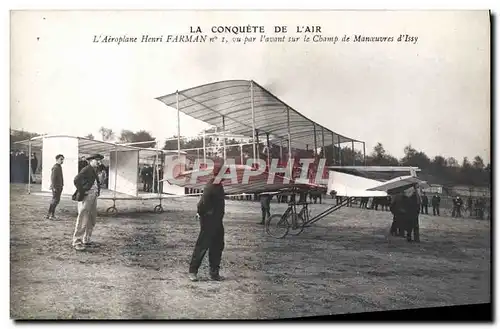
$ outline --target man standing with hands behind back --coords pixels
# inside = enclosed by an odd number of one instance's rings
[[[56,156],[56,162],[52,168],[51,175],[51,183],[50,188],[52,191],[52,198],[46,219],[55,220],[55,210],[60,201],[61,196],[64,184],[62,168],[61,164],[62,165],[64,161],[64,157],[61,153]]]
[[[77,189],[73,195],[73,200],[78,202],[78,212],[73,239],[73,247],[79,251],[85,250],[90,244],[90,239],[94,227],[96,223],[97,211],[97,198],[100,193],[100,184],[97,173],[97,169],[104,156],[97,154],[86,158],[91,163],[83,168],[74,179],[74,184]]]

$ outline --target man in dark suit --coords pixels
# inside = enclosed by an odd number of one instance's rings
[[[61,153],[56,156],[56,162],[52,168],[51,175],[51,183],[50,188],[52,191],[52,198],[47,215],[46,214],[46,219],[55,220],[55,210],[60,201],[61,196],[64,184],[63,174],[62,169],[62,165],[64,161],[64,157]]]
[[[210,279],[218,281],[222,279],[219,272],[221,258],[224,247],[224,232],[223,219],[225,211],[225,194],[221,179],[217,177],[219,174],[221,165],[217,165],[214,169],[213,178],[209,180],[204,189],[203,194],[197,206],[197,210],[200,222],[200,231],[192,256],[189,268],[189,279],[192,281],[198,281],[197,273],[203,259],[207,251],[209,252]]]
[[[404,232],[406,223],[406,207],[405,209],[406,201],[406,196],[403,192],[392,196],[391,201],[390,210],[393,215],[393,221],[390,230],[390,234],[394,236],[404,236]]]
[[[441,199],[439,195],[435,194],[432,198],[431,202],[432,202],[433,211],[433,215],[436,216],[436,215],[439,216],[440,214],[440,203]]]
[[[103,156],[98,153],[87,158],[89,164],[80,171],[74,179],[74,183],[76,190],[73,196],[73,200],[78,202],[78,212],[73,239],[73,246],[76,250],[81,251],[85,250],[87,246],[91,245],[90,239],[96,223],[97,211],[97,198],[100,193],[100,184],[97,173],[97,169],[99,166]]]
[[[410,242],[412,241],[412,233],[415,242],[420,242],[419,233],[419,216],[422,202],[420,194],[419,194],[417,185],[414,185],[412,189],[407,189],[406,209],[407,217],[406,222],[407,230],[406,228],[407,241]]]
[[[428,212],[428,198],[424,191],[422,195],[422,200],[421,209],[420,213],[423,214],[425,213],[427,216]]]
[[[462,207],[463,203],[462,199],[458,195],[452,200],[453,204],[452,217],[462,217],[461,212]]]
[[[270,210],[271,206],[270,205],[272,197],[272,195],[267,193],[262,193],[264,194],[260,194],[260,200],[261,206],[262,218],[260,222],[259,221],[260,226],[265,224],[265,220],[271,216],[270,214]],[[303,201],[306,202],[305,200]],[[305,195],[304,198],[305,199]]]

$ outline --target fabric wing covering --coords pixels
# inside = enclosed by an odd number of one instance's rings
[[[348,142],[363,142],[336,133],[310,120],[292,108],[254,81],[240,80],[227,80],[202,85],[156,98],[168,106],[177,109],[177,101],[179,111],[189,116],[221,129],[225,126],[225,131],[234,134],[252,137],[254,123],[255,128],[259,133],[259,142],[266,142],[266,133],[268,133],[270,142],[277,144],[281,142],[288,143],[288,121],[290,125],[290,137],[292,148],[312,150],[316,142],[317,147]],[[289,119],[286,111],[289,110]],[[252,106],[254,115],[252,117]]]
[[[383,184],[379,181],[370,179],[339,172],[334,171],[330,171],[329,176],[328,193],[333,190],[337,192],[337,196],[354,197],[383,197],[389,195],[384,191],[370,191],[368,190]]]

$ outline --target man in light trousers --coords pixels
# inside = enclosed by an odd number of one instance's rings
[[[73,200],[78,201],[78,212],[72,244],[75,249],[79,251],[85,250],[91,243],[90,239],[96,223],[97,211],[97,198],[100,193],[100,184],[97,173],[97,169],[104,156],[97,154],[87,158],[87,160],[91,163],[81,170],[74,180],[74,184],[77,189],[73,196]]]

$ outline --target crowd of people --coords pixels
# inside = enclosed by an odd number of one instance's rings
[[[28,182],[35,183],[35,174],[39,168],[39,162],[36,153],[32,153],[30,157],[23,151],[14,150],[10,152],[10,183],[23,183],[27,184]],[[31,166],[31,172],[30,169],[30,164]]]
[[[481,219],[485,217],[488,212],[486,197],[473,198],[468,196],[467,204],[464,204],[463,199],[457,195],[451,199],[451,217],[456,218],[463,217],[464,214],[468,213],[470,217]],[[389,196],[387,197],[378,197],[370,198],[366,197],[362,198],[356,198],[353,200],[348,200],[347,205],[348,207],[352,207],[353,203],[358,203],[360,208],[379,210],[378,206],[381,206],[381,210],[390,210],[390,206],[393,197]],[[429,198],[425,192],[422,192],[421,197],[421,202],[419,206],[419,214],[424,214],[429,215],[429,206],[432,206],[432,216],[440,216],[442,204],[441,197],[439,194],[435,193],[432,197],[429,204]],[[335,191],[331,191],[330,195],[332,199],[335,198],[338,205],[346,198],[335,195]]]
[[[406,232],[406,238],[408,242],[414,241],[419,242],[420,241],[419,230],[419,215],[421,210],[422,198],[418,191],[418,187],[415,185],[414,187],[392,196],[390,206],[390,210],[393,215],[393,220],[390,231],[391,235],[404,237]],[[412,233],[413,235],[413,241],[412,238]]]
[[[468,212],[470,217],[474,217],[479,219],[483,219],[487,210],[487,202],[485,197],[472,198],[470,195],[467,199],[467,203],[465,204],[460,196],[456,196],[452,201],[452,217],[458,218],[461,217]]]
[[[139,169],[139,175],[141,180],[143,184],[143,191],[150,193],[163,193],[163,182],[157,182],[163,179],[164,174],[163,173],[163,169],[161,165],[152,166],[146,163],[142,168]]]

